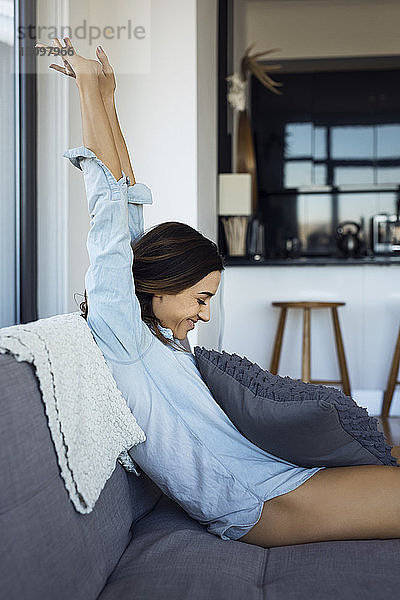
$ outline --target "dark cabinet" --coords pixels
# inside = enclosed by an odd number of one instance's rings
[[[265,226],[265,245],[267,256],[274,257],[284,256],[295,243],[297,253],[306,256],[331,256],[338,252],[335,235],[337,227],[342,221],[354,221],[360,224],[366,243],[365,250],[369,248],[369,224],[374,215],[383,213],[394,214],[400,186],[400,67],[375,69],[371,58],[371,68],[353,69],[346,68],[326,71],[320,70],[279,73],[279,79],[283,84],[283,96],[274,96],[253,77],[251,83],[251,113],[257,164],[258,187],[259,191],[258,208],[263,217]]]

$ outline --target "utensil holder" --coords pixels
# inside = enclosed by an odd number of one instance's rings
[[[246,249],[247,233],[249,220],[249,216],[230,216],[221,218],[223,224],[228,253],[231,256],[246,256]]]

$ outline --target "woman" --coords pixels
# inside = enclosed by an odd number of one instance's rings
[[[303,468],[261,450],[240,434],[211,396],[196,367],[193,355],[184,349],[182,342],[198,320],[208,321],[210,317],[210,300],[217,291],[223,266],[215,245],[190,227],[177,223],[164,223],[143,235],[143,204],[152,202],[147,186],[136,182],[116,113],[114,100],[115,78],[105,53],[99,46],[96,51],[98,60],[85,59],[74,51],[70,39],[64,40],[71,53],[63,67],[54,64],[50,67],[76,79],[80,97],[84,146],[68,150],[65,154],[73,164],[83,170],[91,222],[87,244],[90,262],[85,281],[88,301],[87,322],[125,399],[147,437],[145,442],[132,448],[131,454],[135,461],[161,489],[211,532],[225,540],[238,540],[265,547],[329,540],[400,537],[400,472],[396,467],[364,466],[337,468]]]

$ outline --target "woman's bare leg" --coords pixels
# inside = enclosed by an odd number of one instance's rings
[[[296,489],[264,503],[263,511],[259,522],[240,541],[265,547],[280,546],[330,540],[371,539],[400,538],[400,468],[392,466],[364,465],[360,466],[329,468],[319,471]]]

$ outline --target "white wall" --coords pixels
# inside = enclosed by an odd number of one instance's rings
[[[146,227],[168,220],[178,220],[197,227],[197,167],[196,76],[196,0],[153,0],[151,7],[151,72],[147,74],[134,74],[118,73],[119,53],[124,54],[126,48],[123,39],[109,57],[117,73],[117,110],[130,153],[136,179],[149,185],[153,191],[154,205],[150,208],[145,208],[145,219]],[[88,259],[85,245],[89,223],[81,172],[71,167],[69,175],[70,185],[70,252],[69,256],[70,284],[70,310],[74,310],[73,291],[83,291],[85,273],[88,266]],[[81,145],[82,140],[78,93],[72,84],[70,91],[70,146]],[[79,0],[70,0],[70,19],[72,24],[88,19],[92,9],[91,4],[95,4],[97,11],[101,10],[102,2],[91,0],[84,3]],[[80,43],[78,49],[91,52]]]
[[[154,198],[154,206],[145,208],[145,226],[149,227],[161,222],[171,220],[181,221],[199,229],[212,239],[216,239],[216,209],[217,153],[216,130],[217,98],[216,94],[217,64],[217,0],[152,0],[150,13],[151,65],[149,72],[136,74],[118,73],[118,66],[125,62],[127,43],[122,39],[109,50],[109,56],[117,74],[117,110],[129,149],[136,179],[150,185]],[[39,136],[42,158],[39,167],[42,184],[39,192],[40,230],[40,264],[41,274],[39,309],[41,318],[58,313],[63,303],[55,301],[55,256],[49,251],[49,241],[56,248],[55,229],[48,226],[55,222],[53,194],[57,179],[61,180],[64,172],[67,180],[61,191],[67,196],[65,202],[66,266],[64,279],[66,283],[64,312],[74,311],[78,309],[73,297],[74,293],[83,293],[88,260],[86,241],[89,224],[82,174],[62,156],[64,149],[82,144],[81,122],[78,93],[74,82],[42,67],[39,91],[40,116]],[[54,2],[39,0],[42,21],[63,23],[74,28],[86,19],[90,23],[101,22],[109,7],[109,2],[71,0]],[[86,40],[76,40],[78,52],[94,58],[95,45]],[[60,91],[55,97],[52,91],[56,80],[66,86],[66,109]],[[54,130],[58,131],[61,120],[67,133],[66,140],[59,132],[54,142]],[[52,143],[51,166],[45,149]],[[190,334],[191,343],[197,343],[197,331]],[[124,23],[127,15],[122,13],[119,20]],[[200,335],[207,336],[207,329],[203,327]],[[64,15],[58,15],[64,3]],[[107,42],[100,40],[106,50]]]
[[[198,200],[197,209],[197,229],[217,243],[217,167],[218,163],[217,122],[218,97],[217,93],[218,59],[217,53],[218,41],[217,36],[218,8],[216,0],[198,0],[197,5],[197,196]],[[218,342],[218,332],[220,320],[219,305],[219,293],[211,300],[211,321],[206,324],[199,322],[197,326],[198,332],[197,343],[206,347],[216,347]],[[193,336],[189,339],[194,342]]]
[[[69,86],[75,84],[47,68],[54,60],[50,57],[38,56],[37,61],[37,125],[38,137],[37,141],[38,161],[37,193],[38,211],[38,305],[39,319],[67,312],[69,303],[69,225],[69,185],[67,160],[61,156],[68,145],[68,104]],[[59,26],[68,21],[68,0],[37,0],[37,24]],[[48,38],[39,37],[43,42]]]
[[[245,3],[245,45],[257,41],[256,49],[281,48],[282,52],[275,56],[283,58],[312,58],[342,56],[370,56],[399,54],[398,25],[400,18],[400,3],[396,0],[250,0]]]

